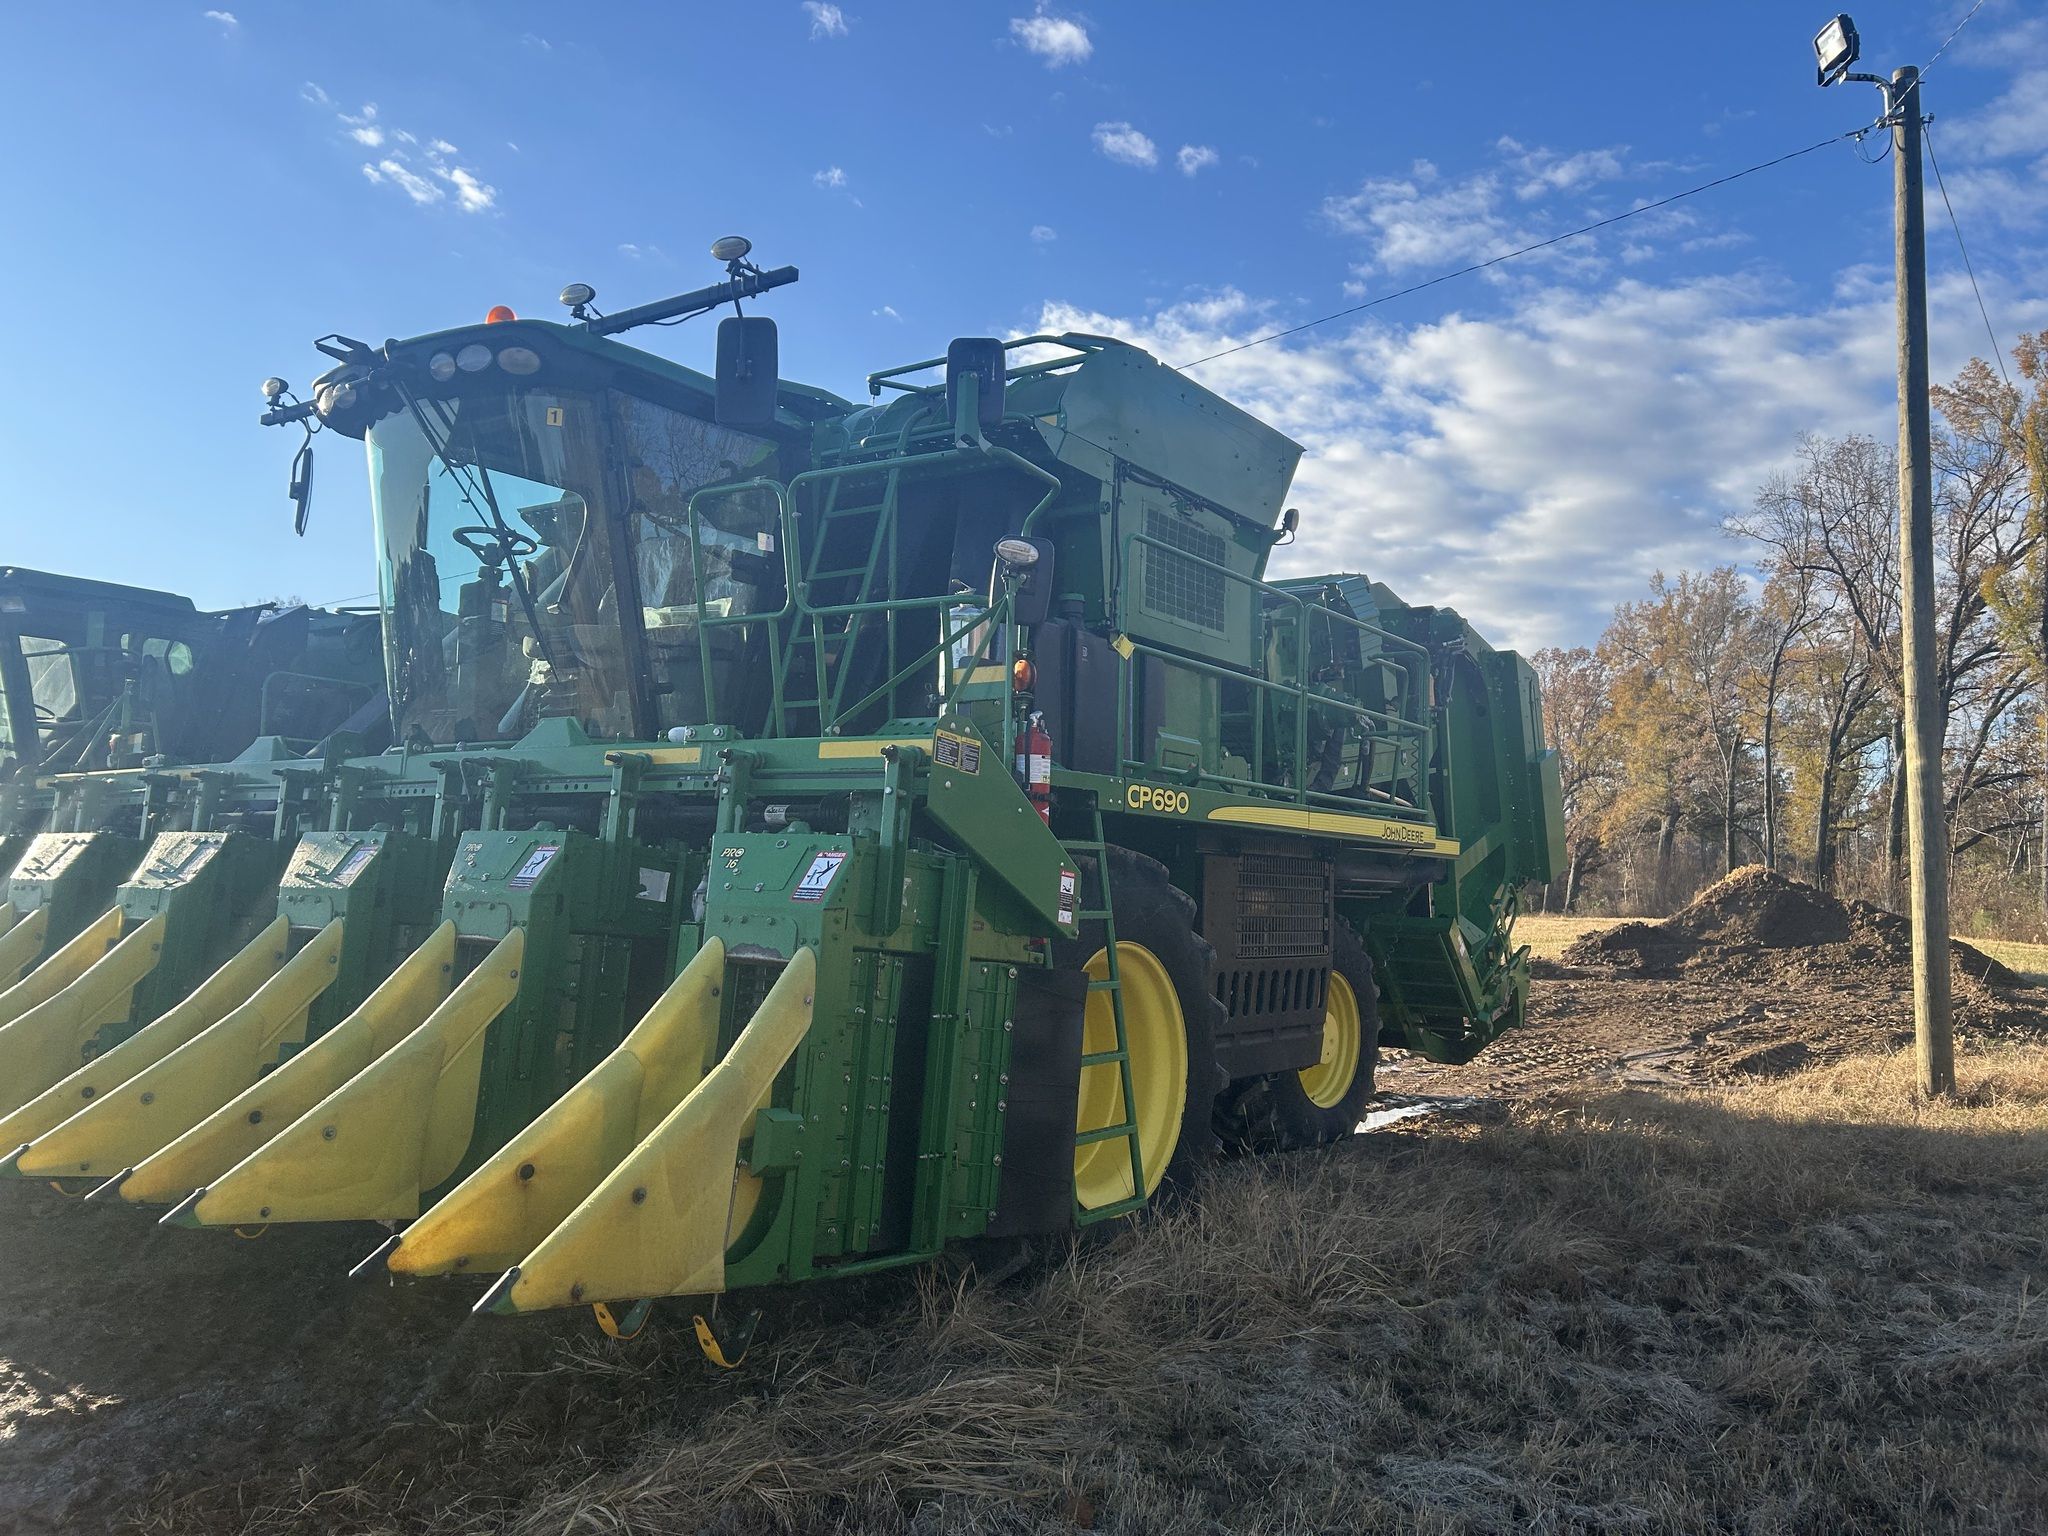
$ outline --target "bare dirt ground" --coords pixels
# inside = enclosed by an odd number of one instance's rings
[[[1226,1161],[1192,1202],[1052,1252],[1002,1286],[952,1265],[781,1299],[742,1372],[710,1372],[680,1318],[660,1316],[637,1343],[605,1341],[584,1318],[468,1321],[473,1285],[351,1285],[342,1275],[382,1235],[375,1229],[275,1231],[258,1240],[169,1231],[32,1186],[0,1188],[0,1532],[948,1532],[2043,1531],[2048,1518],[2048,995],[1967,953],[1958,957],[1964,1093],[1952,1104],[1919,1105],[1896,1047],[1910,1028],[1897,920],[1758,875],[1742,875],[1668,922],[1589,935],[1538,977],[1529,1025],[1463,1068],[1389,1059],[1381,1083],[1390,1095],[1473,1099],[1463,1110],[1397,1122],[1319,1154]]]
[[[1910,935],[1902,917],[1864,903],[1839,903],[1802,883],[1753,868],[1738,871],[1665,922],[1627,920],[1584,933],[1555,959],[1535,959],[1530,1023],[1463,1067],[1441,1067],[1408,1057],[1389,1057],[1379,1077],[1382,1091],[1523,1098],[1585,1084],[1695,1086],[1780,1075],[1854,1054],[1897,1049],[1911,1042]],[[2048,1040],[2048,994],[1970,944],[1955,942],[1952,980],[1958,1041]]]

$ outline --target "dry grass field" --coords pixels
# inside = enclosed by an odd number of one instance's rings
[[[660,1311],[638,1341],[607,1341],[580,1315],[470,1320],[474,1284],[352,1285],[343,1273],[380,1235],[372,1228],[281,1228],[252,1243],[165,1232],[30,1185],[0,1191],[0,1530],[206,1536],[230,1532],[553,1536],[1015,1533],[1635,1533],[2044,1532],[2048,1518],[2048,995],[1959,952],[1960,1094],[1931,1105],[1913,1095],[1898,923],[1852,914],[1811,890],[1747,871],[1669,923],[1623,932],[1590,922],[1524,917],[1522,935],[1545,955],[1526,1025],[1462,1068],[1389,1058],[1380,1083],[1399,1105],[1452,1105],[1307,1155],[1224,1160],[1189,1200],[1042,1250],[1022,1272],[984,1284],[969,1261],[757,1299],[769,1315],[743,1370],[719,1374],[700,1359],[685,1311]]]
[[[2048,1048],[2008,1047],[1971,1054],[1957,1104],[1917,1104],[1903,1059],[1864,1057],[1770,1082],[1681,1096],[1628,1090],[1504,1106],[1472,1118],[1358,1138],[1323,1154],[1225,1165],[1195,1203],[1050,1257],[1034,1272],[1000,1287],[932,1273],[868,1293],[854,1316],[786,1322],[739,1375],[711,1379],[674,1326],[639,1347],[586,1341],[499,1390],[512,1409],[455,1419],[428,1401],[363,1461],[214,1485],[155,1501],[133,1529],[157,1532],[1062,1532],[2039,1531],[2048,1523],[2048,1311],[2038,1291],[2048,1244]]]

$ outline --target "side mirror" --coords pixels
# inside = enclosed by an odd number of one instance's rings
[[[1026,628],[1034,627],[1049,618],[1054,591],[1054,545],[1045,538],[1014,536],[997,542],[997,557],[1013,571],[1021,570],[1023,575],[1014,592],[1011,622]],[[1029,561],[1017,558],[1023,551],[1016,546],[1027,546],[1036,553]]]
[[[1000,426],[1005,410],[1006,361],[1001,341],[995,338],[957,338],[948,345],[945,368],[945,397],[948,420],[958,422],[961,380],[971,376],[977,383],[977,425],[984,434]]]
[[[288,495],[295,508],[294,529],[297,535],[303,537],[308,523],[314,468],[313,445],[309,436],[296,453],[292,464]]]
[[[715,418],[718,424],[738,428],[756,428],[771,425],[775,418],[775,405],[779,384],[779,349],[775,321],[763,316],[730,316],[722,320],[717,329]]]
[[[1284,510],[1278,528],[1273,535],[1271,542],[1275,546],[1293,541],[1300,523],[1299,509],[1291,506]]]

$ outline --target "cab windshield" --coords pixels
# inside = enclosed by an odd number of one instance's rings
[[[411,398],[366,433],[378,551],[387,677],[399,740],[415,746],[514,739],[543,717],[566,716],[600,739],[636,736],[636,696],[655,730],[699,721],[698,578],[702,571],[706,612],[746,614],[781,604],[778,573],[764,602],[764,559],[735,573],[735,558],[774,548],[774,499],[762,511],[744,492],[706,499],[693,540],[686,507],[697,489],[755,476],[773,446],[632,396],[534,388],[445,399]],[[629,661],[628,643],[641,646],[642,677]]]

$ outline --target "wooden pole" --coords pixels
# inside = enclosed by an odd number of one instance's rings
[[[1898,341],[1899,448],[1905,775],[1910,870],[1909,911],[1912,931],[1916,1061],[1920,1091],[1930,1097],[1951,1093],[1955,1085],[1951,1005],[1948,888],[1949,839],[1942,786],[1942,755],[1945,727],[1936,681],[1934,627],[1935,592],[1920,85],[1918,69],[1908,66],[1894,72],[1890,98],[1894,119],[1896,304]]]

